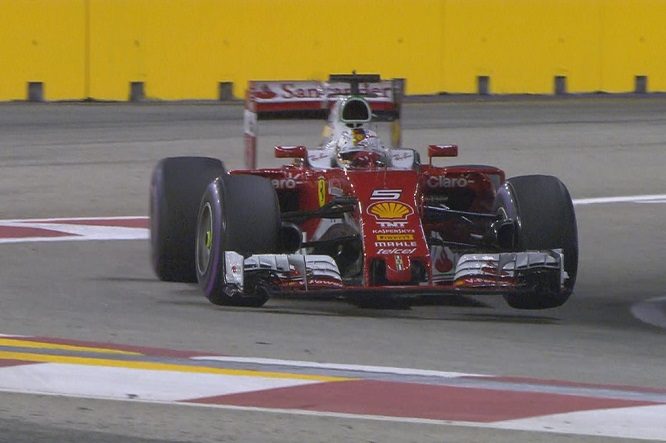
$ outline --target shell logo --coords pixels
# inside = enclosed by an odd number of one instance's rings
[[[400,202],[389,202],[386,201],[374,203],[368,207],[367,212],[379,220],[406,220],[409,215],[413,214],[413,210],[410,206]]]

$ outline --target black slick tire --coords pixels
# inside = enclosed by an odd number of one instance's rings
[[[197,222],[196,259],[197,278],[204,295],[215,305],[260,307],[268,300],[268,294],[262,287],[253,287],[251,282],[246,281],[246,287],[243,293],[227,286],[224,279],[225,267],[224,251],[233,251],[245,256],[266,253],[276,253],[279,249],[280,210],[276,193],[270,181],[262,177],[247,175],[228,175],[214,180],[207,186],[200,203]]]
[[[514,251],[558,249],[563,249],[564,269],[568,275],[563,288],[558,291],[536,289],[530,293],[513,293],[505,296],[506,301],[511,307],[519,309],[544,309],[558,307],[565,303],[573,292],[578,266],[578,243],[576,217],[569,193],[564,184],[557,177],[542,175],[530,175],[509,178],[498,191],[494,206],[495,211],[515,221]]]
[[[162,281],[187,282],[196,282],[195,247],[196,222],[200,200],[205,188],[212,179],[225,173],[222,162],[217,159],[205,157],[173,157],[162,159],[155,167],[152,176],[150,190],[150,230],[151,260],[155,272]]]

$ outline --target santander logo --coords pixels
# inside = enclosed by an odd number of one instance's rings
[[[277,95],[278,94],[271,90],[270,86],[266,84],[263,84],[260,89],[254,91],[254,96],[257,98],[265,100],[269,100],[277,96]]]
[[[349,95],[351,92],[350,87],[342,84],[311,81],[296,81],[292,82],[269,82],[261,83],[257,82],[252,85],[252,93],[254,98],[261,101],[289,101],[293,100],[314,101],[323,100],[340,95]],[[371,101],[391,101],[393,96],[391,82],[383,82],[376,84],[360,84],[360,92],[363,94],[370,94],[374,97],[368,99]]]

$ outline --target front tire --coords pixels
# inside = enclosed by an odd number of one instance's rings
[[[189,282],[196,282],[195,261],[194,253],[197,213],[201,197],[208,183],[215,177],[226,174],[221,160],[205,157],[173,157],[162,159],[155,167],[152,176],[150,190],[150,225],[151,261],[156,274],[162,281]]]
[[[213,303],[219,305],[248,306],[261,306],[269,299],[265,288],[253,286],[252,282],[246,281],[244,294],[225,282],[225,251],[233,251],[245,256],[264,253],[276,253],[279,249],[280,210],[276,193],[270,181],[262,177],[247,175],[230,175],[223,178],[217,178],[208,185],[202,197],[198,215],[196,241],[196,270],[198,282],[206,297]]]
[[[515,221],[514,251],[562,249],[564,258],[564,269],[568,275],[563,288],[554,291],[537,284],[534,291],[526,293],[513,293],[505,296],[506,301],[511,307],[519,309],[544,309],[558,307],[565,303],[572,294],[577,275],[578,261],[578,248],[577,227],[574,209],[568,190],[560,180],[553,176],[537,175],[510,177],[498,191],[494,207],[496,212],[502,216]]]

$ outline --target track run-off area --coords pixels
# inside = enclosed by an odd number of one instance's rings
[[[195,285],[160,283],[150,270],[147,225],[148,185],[151,169],[162,156],[207,155],[221,158],[229,169],[242,167],[242,107],[233,104],[0,104],[0,338],[0,441],[331,441],[595,441],[666,440],[666,272],[666,181],[662,170],[666,162],[666,100],[659,98],[588,97],[555,99],[453,99],[404,105],[404,144],[424,152],[429,143],[458,143],[461,157],[441,162],[489,164],[503,168],[509,176],[533,173],[557,175],[569,188],[575,203],[582,255],[575,294],[564,307],[543,311],[515,311],[493,296],[476,297],[404,310],[360,309],[342,302],[272,299],[261,309],[216,307],[206,301]],[[260,121],[260,167],[280,164],[272,155],[273,144],[317,144],[321,121]]]

